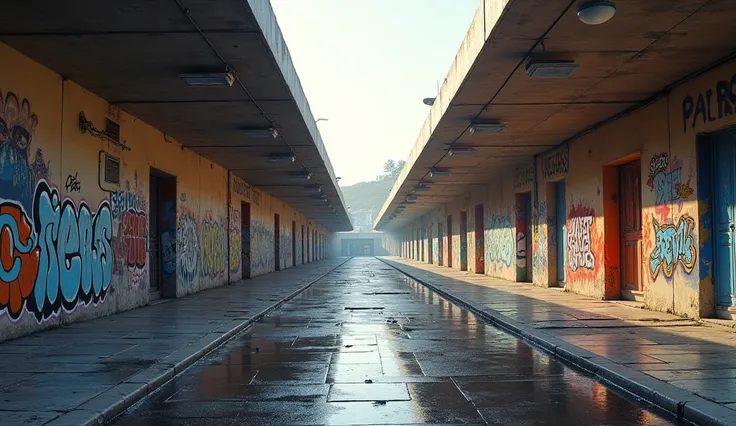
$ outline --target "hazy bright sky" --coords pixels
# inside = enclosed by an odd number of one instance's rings
[[[436,96],[437,82],[444,79],[463,39],[480,1],[476,0],[271,0],[274,10],[314,116],[329,119],[318,124],[331,161],[342,186],[374,179],[387,159],[406,159],[430,108],[422,103],[423,98]]]

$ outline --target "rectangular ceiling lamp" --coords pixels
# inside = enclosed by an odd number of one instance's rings
[[[304,188],[307,192],[314,193],[319,193],[323,191],[319,185],[306,185],[308,186],[304,186]]]
[[[430,172],[430,177],[447,177],[451,176],[451,172],[449,170],[445,169],[432,169]]]
[[[418,192],[427,192],[431,190],[432,189],[428,186],[424,185],[418,185],[416,186],[415,186],[414,190]]]
[[[235,78],[232,72],[222,72],[220,73],[197,73],[181,74],[180,77],[185,83],[191,86],[196,87],[231,86],[234,82]]]
[[[269,163],[291,163],[295,162],[296,158],[293,154],[269,154],[267,161]]]
[[[476,154],[476,150],[473,148],[458,147],[454,147],[449,149],[448,154],[451,156],[473,156]]]
[[[278,129],[271,127],[267,128],[244,128],[240,130],[243,135],[249,138],[277,138],[279,135]]]
[[[572,61],[537,61],[529,60],[526,65],[526,72],[530,77],[541,78],[565,78],[570,77],[579,66],[579,65]]]
[[[474,123],[469,126],[468,132],[471,136],[477,133],[499,133],[504,131],[506,127],[501,123]]]
[[[411,203],[416,202],[418,198],[416,195],[408,195],[406,198],[406,202]]]
[[[312,176],[312,174],[306,171],[304,172],[289,173],[288,176],[293,179],[301,179],[310,180]]]

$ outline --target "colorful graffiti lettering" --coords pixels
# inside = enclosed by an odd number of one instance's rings
[[[487,256],[490,263],[501,263],[510,268],[513,260],[515,243],[513,230],[509,216],[499,216],[495,215],[491,217],[488,234],[488,245]]]
[[[132,209],[124,212],[121,218],[120,227],[116,238],[115,251],[116,262],[121,262],[123,258],[125,265],[129,271],[131,284],[135,286],[139,286],[144,277],[147,258],[147,232],[148,220],[146,214],[141,211],[136,211]]]
[[[581,268],[590,269],[594,269],[596,260],[592,248],[592,228],[594,216],[576,216],[569,219],[567,236],[568,242],[568,265],[571,271],[576,271]]]
[[[21,315],[25,300],[33,290],[37,275],[40,258],[40,249],[34,246],[32,225],[19,206],[11,203],[3,203],[0,207],[0,312],[6,311],[12,319],[17,319]]]
[[[244,197],[256,205],[260,205],[261,195],[260,191],[254,188],[249,184],[241,179],[233,176],[233,188],[234,192]]]
[[[39,121],[38,116],[32,112],[29,99],[21,99],[10,91],[4,97],[0,91],[0,187],[4,198],[19,202],[27,213],[31,212],[36,181],[40,179],[47,179],[49,167],[47,163],[44,163],[42,150],[38,148],[35,154],[35,159],[30,162],[32,146]]]
[[[111,193],[110,198],[112,209],[113,218],[118,219],[122,218],[124,212],[129,211],[145,211],[146,209],[145,202],[140,191],[132,192],[129,187],[125,189],[121,189],[115,192]]]
[[[185,287],[191,287],[194,283],[197,277],[199,264],[200,252],[197,236],[196,222],[193,217],[185,214],[180,217],[177,229],[176,240],[176,250],[174,254],[176,261],[178,276]],[[166,265],[166,258],[164,258],[164,265]]]
[[[657,205],[665,204],[674,201],[689,198],[693,193],[693,189],[690,185],[690,179],[685,183],[682,182],[682,166],[680,162],[674,161],[670,165],[668,153],[664,152],[663,153],[653,156],[650,162],[648,179],[647,184],[651,191],[655,191],[655,201]]]
[[[650,272],[652,279],[656,279],[661,271],[667,279],[672,277],[678,263],[681,264],[686,273],[691,273],[697,260],[697,250],[695,244],[695,239],[692,234],[695,226],[695,222],[693,218],[687,215],[684,215],[679,218],[677,225],[671,224],[661,224],[655,219],[653,219],[653,226],[655,234],[655,246],[649,258],[650,268]]]
[[[213,221],[203,221],[201,225],[200,236],[200,253],[201,257],[200,262],[202,275],[212,278],[220,276],[225,272],[226,268],[228,244],[224,225]]]
[[[250,258],[251,268],[251,272],[255,274],[264,272],[273,264],[275,259],[274,252],[274,234],[271,228],[267,227],[258,221],[253,221],[249,232],[250,242],[250,251],[252,255]],[[310,255],[314,252],[310,249]]]
[[[110,284],[112,273],[112,219],[108,201],[103,201],[94,214],[83,201],[77,208],[71,200],[61,200],[57,190],[52,188],[44,181],[39,181],[33,200],[33,234],[28,227],[28,219],[19,207],[7,202],[0,218],[2,229],[2,266],[0,280],[9,290],[8,303],[2,303],[6,297],[0,298],[0,308],[7,310],[11,318],[19,318],[22,304],[41,322],[59,313],[61,309],[71,313],[80,303],[86,305],[102,301]]]

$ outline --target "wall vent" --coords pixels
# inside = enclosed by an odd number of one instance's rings
[[[120,159],[115,157],[105,152],[104,165],[104,181],[111,184],[118,185],[120,184]]]
[[[120,143],[120,125],[113,121],[108,118],[105,125],[105,133],[108,137],[110,139],[116,142]]]

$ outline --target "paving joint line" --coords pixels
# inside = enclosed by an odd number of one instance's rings
[[[92,402],[103,394],[121,386],[132,383],[124,380],[109,389],[86,401],[75,408],[51,420],[45,424],[57,426],[62,424],[90,426],[105,425],[127,409],[154,392],[173,379],[180,375],[196,362],[227,342],[241,332],[246,330],[272,312],[276,310],[352,259],[351,256],[317,277],[250,318],[245,320],[184,359],[175,363],[165,371],[126,395],[120,397],[118,401],[110,405],[106,409],[97,412],[93,411],[85,420],[73,419],[68,423],[64,423],[64,417],[71,415],[76,411],[87,411],[80,407]],[[146,372],[146,368],[133,376]],[[188,348],[192,343],[179,350]]]
[[[698,424],[719,425],[732,425],[735,414],[731,409],[621,364],[612,361],[542,331],[516,321],[491,308],[482,309],[398,266],[403,264],[379,257],[375,257],[380,261],[409,277],[460,307],[517,337],[568,365],[593,375],[597,381],[624,392],[649,405],[667,413],[676,419]],[[650,382],[649,386],[641,382]],[[430,271],[425,272],[436,275]]]

